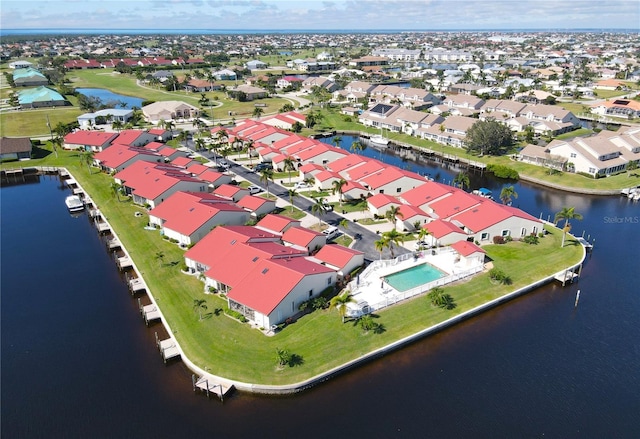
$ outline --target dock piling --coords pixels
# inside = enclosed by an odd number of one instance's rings
[[[577,308],[580,296],[580,290],[578,290],[576,296],[575,302],[574,305],[574,309]]]

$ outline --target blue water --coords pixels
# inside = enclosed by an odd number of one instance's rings
[[[134,107],[141,108],[143,99],[124,95],[117,94],[105,89],[95,88],[77,88],[76,91],[88,97],[94,97],[98,98],[106,105],[110,108],[122,108],[120,104],[122,102],[126,103],[126,108],[130,109]]]
[[[385,276],[385,281],[398,291],[403,292],[438,279],[446,275],[443,272],[429,264],[425,263],[420,265]]]

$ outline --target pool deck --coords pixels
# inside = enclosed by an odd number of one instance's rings
[[[349,286],[355,302],[349,305],[351,315],[356,315],[360,313],[359,303],[367,302],[372,311],[377,310],[409,298],[426,292],[435,286],[441,286],[472,275],[484,270],[484,264],[469,262],[461,258],[456,251],[450,248],[441,248],[434,251],[430,250],[419,251],[412,254],[401,256],[392,260],[380,260],[373,263],[355,280],[351,282]],[[424,264],[428,263],[446,273],[446,276],[405,291],[399,291],[383,280],[386,276]]]

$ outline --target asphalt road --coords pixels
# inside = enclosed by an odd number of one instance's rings
[[[339,224],[345,218],[332,211],[330,212],[325,212],[319,219],[329,224],[337,227],[343,233],[355,238],[355,242],[352,248],[363,252],[368,262],[379,259],[381,255],[375,248],[375,241],[380,240],[380,235],[355,222],[349,221],[347,229]],[[230,165],[229,171],[247,180],[252,184],[260,187],[266,191],[266,185],[260,180],[260,175],[237,163],[228,158],[224,158]],[[297,196],[293,198],[293,205],[312,216],[311,207],[315,202],[303,196]],[[281,199],[289,200],[288,189],[274,182],[270,182],[268,188],[270,193]],[[395,256],[409,252],[409,250],[401,246],[399,247],[394,245],[394,252]],[[203,152],[196,152],[210,161],[215,161],[215,153]],[[193,151],[194,149],[194,142],[190,140],[182,144]],[[389,250],[385,249],[382,254],[382,258],[390,258],[391,254]]]

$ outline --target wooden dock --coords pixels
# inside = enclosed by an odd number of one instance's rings
[[[224,401],[224,397],[233,389],[233,385],[227,385],[217,382],[210,378],[205,376],[202,376],[196,379],[196,375],[192,375],[192,381],[194,392],[197,390],[201,390],[202,392],[206,393],[207,397],[212,393],[218,396],[222,402]]]
[[[563,288],[567,283],[571,283],[576,282],[579,278],[581,273],[582,265],[581,263],[577,268],[576,272],[576,267],[559,272],[554,275],[554,279],[558,280],[562,284]]]

